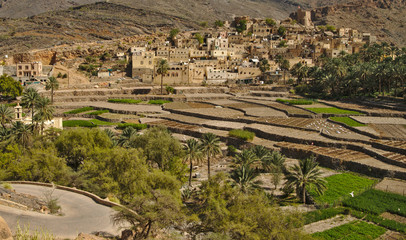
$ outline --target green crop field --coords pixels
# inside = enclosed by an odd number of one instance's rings
[[[406,197],[399,195],[382,191],[371,189],[354,198],[349,198],[344,201],[343,204],[356,210],[363,211],[379,215],[385,212],[388,212],[406,217]]]
[[[359,176],[351,173],[341,173],[343,174],[338,174],[327,177],[325,179],[327,182],[327,190],[323,194],[319,196],[311,189],[309,189],[309,192],[313,197],[316,203],[327,203],[332,204],[337,201],[340,201],[347,198],[351,196],[350,193],[353,191],[355,195],[356,195],[370,188],[376,181],[372,179],[364,177]]]
[[[94,110],[94,108],[92,107],[85,107],[76,109],[66,112],[63,113],[65,114],[77,114],[85,112]]]
[[[138,104],[142,102],[142,100],[134,99],[108,99],[108,102],[113,103],[119,103],[134,104]]]
[[[158,100],[152,100],[148,101],[148,104],[163,105],[163,104],[173,102],[168,100],[156,99]]]
[[[311,111],[315,113],[326,114],[339,114],[356,115],[362,115],[362,113],[355,111],[346,110],[333,107],[329,107],[327,108],[306,108],[306,109]]]
[[[63,121],[63,127],[94,127],[101,126],[118,125],[115,123],[107,122],[96,119],[91,119],[93,120],[67,120]]]
[[[349,126],[354,127],[366,126],[366,125],[357,121],[356,121],[349,117],[330,117],[330,119],[334,121],[343,123]]]
[[[109,110],[99,110],[97,111],[93,111],[95,112],[86,113],[89,115],[100,115],[104,113],[109,113]]]
[[[332,240],[340,239],[343,240],[369,240],[377,238],[386,232],[385,228],[364,222],[360,221],[357,221],[339,226],[325,231],[312,234],[315,239]]]
[[[314,101],[313,100],[305,99],[276,99],[277,102],[283,103],[287,103],[291,105],[310,105],[314,103]]]
[[[334,217],[337,215],[346,213],[346,209],[343,207],[339,207],[335,208],[331,208],[321,209],[309,212],[304,213],[303,215],[305,222],[305,224],[309,224],[315,222],[316,222]]]

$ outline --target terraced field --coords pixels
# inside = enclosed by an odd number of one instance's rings
[[[406,128],[405,128],[401,125],[378,124],[377,124],[370,124],[369,126],[379,133],[381,137],[393,139],[402,140],[406,140]]]
[[[279,111],[285,112],[288,116],[293,117],[315,117],[316,115],[310,112],[300,108],[280,103],[272,101],[250,99],[244,98],[239,99],[245,102],[257,104],[269,107]]]

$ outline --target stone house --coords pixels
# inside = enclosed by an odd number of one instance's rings
[[[171,63],[189,62],[190,57],[189,55],[189,51],[191,51],[187,48],[171,48],[169,51],[169,57],[168,61]]]

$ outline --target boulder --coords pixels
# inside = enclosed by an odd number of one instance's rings
[[[106,240],[105,238],[97,236],[90,234],[80,233],[76,239],[74,240]]]
[[[8,225],[4,219],[0,216],[0,240],[13,240],[12,234],[10,229]]]
[[[133,230],[127,230],[129,229],[122,231],[122,233],[121,240],[130,240],[134,239],[135,233]]]

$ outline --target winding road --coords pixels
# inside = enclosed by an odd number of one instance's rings
[[[59,198],[59,203],[62,208],[63,216],[58,216],[42,214],[37,212],[27,211],[22,210],[0,205],[0,214],[6,221],[14,234],[18,223],[21,227],[28,226],[31,232],[37,230],[40,232],[44,231],[49,233],[56,237],[74,239],[80,232],[87,233],[102,232],[115,235],[119,235],[119,226],[114,226],[111,220],[111,216],[115,211],[111,208],[98,204],[88,197],[75,193],[63,190],[56,189],[51,196]],[[44,193],[52,188],[26,184],[13,184],[12,187],[19,193],[26,193],[40,198],[44,198]]]

